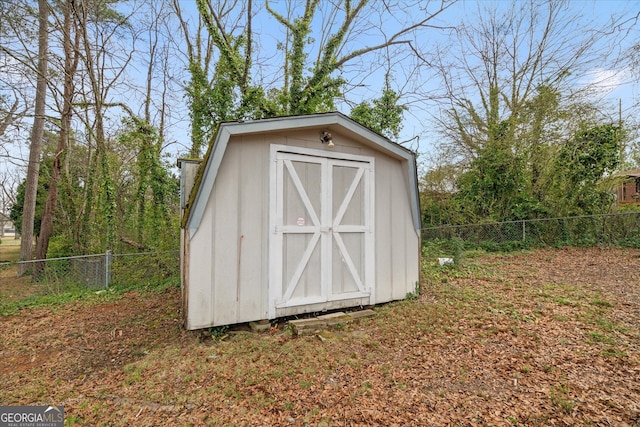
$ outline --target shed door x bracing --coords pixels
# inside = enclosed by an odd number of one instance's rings
[[[272,149],[272,174],[271,213],[271,245],[272,253],[270,293],[272,300],[271,315],[276,316],[275,309],[356,298],[369,298],[368,304],[373,301],[373,205],[373,179],[374,159],[369,157],[332,153],[336,157],[327,157],[323,151],[284,147],[280,150]]]

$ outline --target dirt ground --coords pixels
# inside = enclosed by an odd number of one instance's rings
[[[295,337],[281,325],[265,333],[250,333],[242,329],[188,332],[182,329],[177,287],[159,291],[131,291],[118,298],[100,296],[53,307],[24,309],[15,315],[0,317],[0,405],[63,404],[68,425],[94,426],[271,425],[311,426],[356,425],[412,426],[640,426],[640,250],[603,248],[580,249],[568,248],[464,259],[461,267],[428,269],[420,297],[376,307],[376,316],[303,337]]]

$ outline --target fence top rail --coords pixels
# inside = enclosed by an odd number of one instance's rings
[[[90,258],[105,257],[105,252],[100,254],[80,255],[74,256],[62,257],[50,258],[34,260],[28,260],[9,262],[4,262],[0,263],[0,267],[5,266],[16,264],[29,264],[33,263],[55,261],[64,260],[79,259]],[[134,253],[124,254],[110,254],[114,257],[125,256],[133,256],[156,255],[166,253],[178,253],[180,250],[171,250],[173,251],[153,252]]]
[[[76,259],[87,258],[104,257],[106,255],[103,253],[101,254],[82,255],[76,256],[62,257],[50,258],[35,260],[28,260],[18,261],[14,263],[16,264],[25,264],[43,262],[62,260]]]
[[[482,226],[488,226],[506,224],[519,224],[531,222],[536,222],[560,220],[580,219],[593,218],[608,217],[630,215],[640,215],[640,212],[629,211],[631,212],[625,212],[602,214],[587,215],[562,217],[546,218],[525,219],[521,220],[514,220],[498,222],[477,223],[467,224],[444,224],[439,226],[427,227],[422,228],[423,231],[447,228],[477,227]]]

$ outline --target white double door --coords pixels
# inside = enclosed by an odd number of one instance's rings
[[[285,146],[273,146],[272,150],[271,191],[270,247],[271,255],[270,295],[273,315],[276,309],[339,300],[359,298],[372,298],[374,280],[373,275],[374,236],[373,229],[373,196],[374,158],[334,153],[328,157],[326,152]]]

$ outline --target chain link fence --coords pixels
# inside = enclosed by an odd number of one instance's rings
[[[423,242],[438,240],[461,240],[467,245],[496,250],[523,247],[575,245],[580,246],[615,245],[640,247],[640,212],[624,212],[624,213],[556,218],[522,220],[491,223],[460,225],[452,225],[423,228],[422,233]]]
[[[124,286],[142,285],[158,283],[171,279],[179,280],[179,250],[162,252],[121,254],[113,254],[109,251],[103,254],[57,258],[41,260],[0,263],[0,293],[3,298],[18,299],[24,296],[54,294],[63,292],[106,289],[113,285]]]

